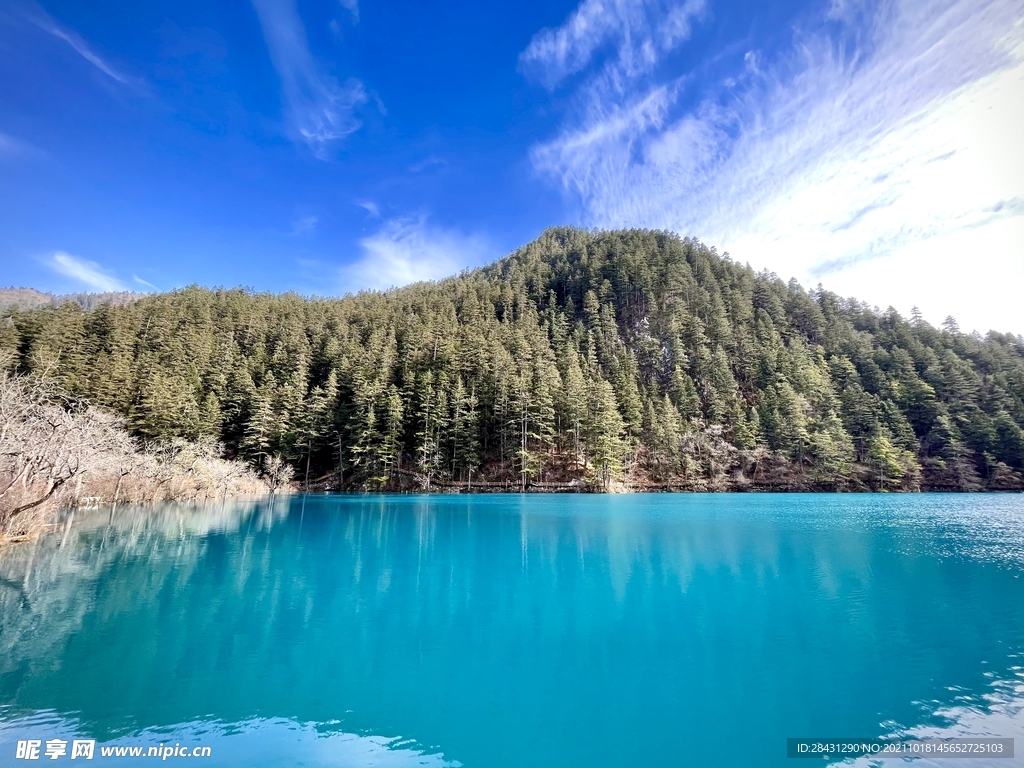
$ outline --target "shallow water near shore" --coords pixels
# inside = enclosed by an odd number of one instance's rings
[[[101,746],[210,746],[202,766],[266,766],[784,766],[787,737],[874,737],[898,734],[1015,736],[1017,758],[933,764],[1024,766],[1024,495],[693,495],[302,496],[201,505],[170,504],[78,511],[50,536],[0,552],[0,765],[14,764],[18,740],[95,739],[100,762],[153,764],[153,759],[103,758]]]

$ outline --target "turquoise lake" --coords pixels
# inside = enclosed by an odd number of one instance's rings
[[[0,765],[14,765],[17,740],[94,739],[99,763],[150,765],[155,759],[102,758],[103,745],[208,745],[212,755],[194,763],[210,766],[404,766],[529,767],[794,766],[821,764],[786,758],[787,737],[990,735],[1016,738],[1016,758],[914,764],[1024,766],[1024,495],[719,495],[304,496],[200,505],[172,504],[79,511],[40,541],[0,551]]]

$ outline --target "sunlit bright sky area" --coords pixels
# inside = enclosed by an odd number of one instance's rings
[[[195,283],[332,296],[435,279],[493,261],[554,225],[656,228],[693,236],[742,263],[909,315],[914,305],[936,326],[952,314],[963,330],[1024,332],[1024,7],[1019,0],[523,0],[517,3],[395,0],[254,0],[250,3],[9,0],[0,5],[0,283],[49,291],[166,290]]]

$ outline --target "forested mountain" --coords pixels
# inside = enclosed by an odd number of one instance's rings
[[[216,437],[228,451],[260,466],[277,454],[294,463],[298,476],[349,489],[461,488],[884,489],[1024,489],[1024,337],[993,333],[983,337],[961,333],[950,318],[941,329],[820,290],[812,291],[735,263],[696,241],[654,231],[594,232],[555,228],[494,265],[431,284],[330,300],[194,287],[84,311],[77,303],[0,314],[0,347],[15,350],[22,373],[51,367],[67,391],[124,415],[139,436],[152,439]]]
[[[29,288],[21,287],[0,288],[0,311],[11,308],[32,309],[65,303],[75,303],[86,309],[92,309],[101,304],[123,305],[136,299],[142,294],[126,291],[121,291],[102,293],[86,293],[58,295]]]

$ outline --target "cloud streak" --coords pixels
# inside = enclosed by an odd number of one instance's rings
[[[82,259],[64,252],[57,252],[45,262],[51,269],[64,276],[72,279],[95,291],[102,292],[127,291],[128,287],[118,279],[106,273],[100,265],[95,262]]]
[[[293,223],[291,235],[300,235],[308,233],[315,229],[319,220],[317,216],[313,215],[308,215],[300,218]]]
[[[468,266],[482,264],[494,256],[494,250],[484,238],[430,225],[425,216],[394,218],[386,221],[377,232],[360,240],[362,255],[358,261],[341,269],[340,275],[344,291],[385,290],[418,282],[438,280],[455,274]]]
[[[840,25],[847,45],[839,45],[824,24],[797,34],[792,51],[767,62],[765,55],[750,51],[741,70],[692,109],[680,109],[683,76],[652,83],[627,78],[635,87],[608,88],[609,72],[625,73],[617,58],[579,88],[579,107],[555,139],[533,147],[533,166],[579,201],[583,223],[596,226],[648,226],[695,235],[759,266],[790,274],[906,311],[914,303],[930,314],[958,312],[962,325],[1024,330],[1024,315],[1012,295],[1024,295],[1024,146],[1018,134],[1024,119],[1024,25],[1013,0],[892,0],[858,16],[851,3],[833,4],[832,23]],[[988,275],[988,289],[974,296],[963,294],[964,244],[972,242],[969,270]],[[567,69],[553,54],[553,78]],[[907,279],[921,266],[928,278]]]
[[[34,8],[27,16],[28,20],[41,29],[66,43],[83,58],[107,76],[119,83],[133,87],[137,84],[134,80],[120,72],[98,55],[86,41],[76,33],[60,26],[47,14],[40,8]]]
[[[11,136],[0,131],[0,158],[16,156],[25,153],[28,149],[27,145]]]
[[[341,6],[350,12],[353,18],[353,23],[358,23],[360,18],[358,0],[339,0]]]
[[[559,28],[539,31],[520,56],[520,67],[524,73],[552,89],[570,76],[587,68],[599,50],[610,45],[615,47],[614,65],[607,67],[604,73],[617,83],[622,83],[624,79],[648,72],[657,62],[660,56],[689,37],[692,19],[704,11],[706,0],[686,0],[680,3],[662,0],[584,0]]]
[[[159,291],[156,285],[141,278],[136,275],[133,275],[132,278],[136,283],[144,287],[152,289],[154,291]]]
[[[289,129],[295,139],[304,142],[318,159],[329,160],[331,144],[357,130],[361,124],[354,114],[357,107],[367,101],[367,94],[361,82],[353,78],[342,84],[318,67],[309,48],[304,27],[298,13],[294,0],[253,0],[271,58],[280,79],[289,122]]]

